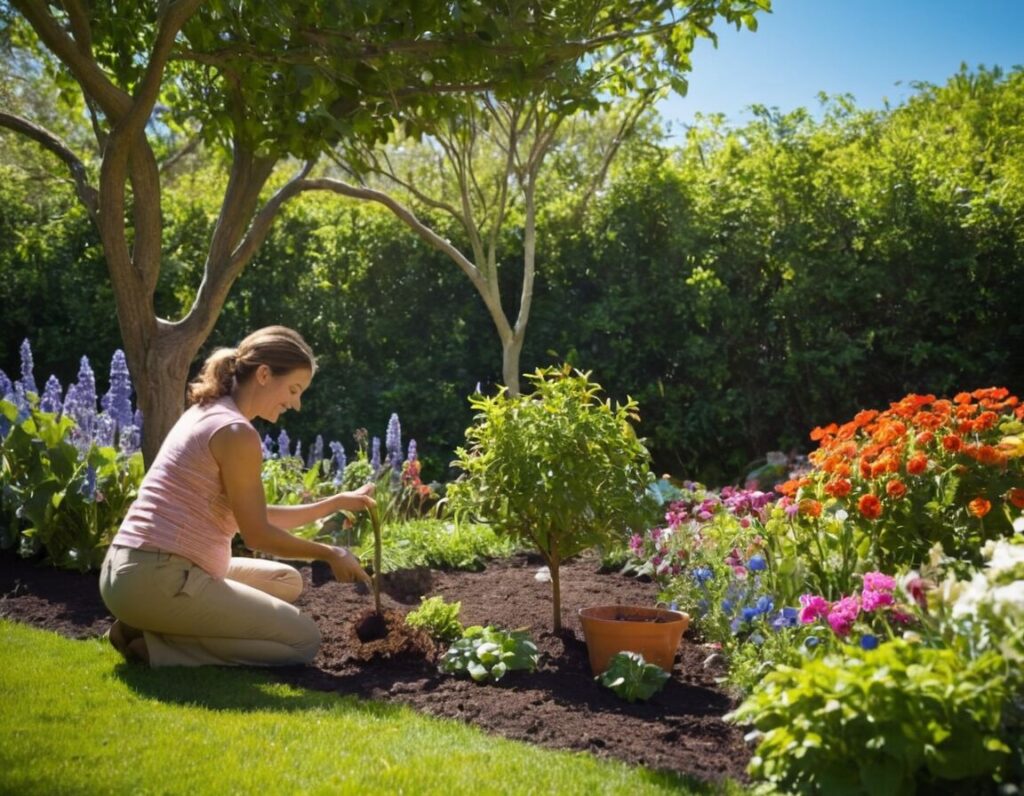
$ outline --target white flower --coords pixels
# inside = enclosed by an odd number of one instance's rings
[[[991,591],[990,598],[994,612],[998,615],[1007,618],[1024,617],[1024,580],[1018,580],[1008,585],[995,588]]]
[[[984,601],[989,591],[989,584],[987,579],[982,573],[976,573],[970,582],[966,584],[966,588],[961,590],[952,608],[952,616],[957,619],[973,617],[976,613],[978,605]]]
[[[841,522],[845,522],[848,518],[848,512],[843,509],[840,509],[835,512],[835,518]]]
[[[1000,540],[985,551],[990,558],[988,565],[989,572],[994,575],[1014,570],[1017,565],[1024,564],[1024,545],[1011,544],[1004,540]]]
[[[1016,533],[1024,534],[1024,513],[1013,521],[1013,527]]]

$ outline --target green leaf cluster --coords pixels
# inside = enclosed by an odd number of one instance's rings
[[[454,674],[468,673],[471,678],[478,682],[498,682],[507,672],[517,670],[534,671],[539,659],[539,651],[526,630],[505,631],[491,626],[472,626],[465,629],[463,637],[454,643],[444,655],[440,667],[442,672]]]
[[[641,654],[627,651],[618,653],[612,658],[607,669],[596,678],[601,684],[615,692],[618,696],[631,703],[637,700],[645,701],[664,688],[670,676],[661,667],[646,662]]]
[[[727,718],[737,723],[753,725],[757,746],[749,771],[786,792],[844,794],[907,794],[943,791],[951,782],[978,783],[1000,777],[1002,768],[1009,763],[1011,749],[1001,732],[1004,707],[1010,694],[1006,660],[991,652],[969,661],[950,649],[937,649],[896,638],[869,652],[846,646],[841,653],[806,661],[799,667],[782,666],[766,676],[758,688]]]
[[[648,465],[649,453],[632,426],[640,419],[637,404],[631,400],[615,405],[599,398],[600,385],[590,381],[589,374],[564,366],[537,370],[526,377],[534,389],[529,395],[511,396],[504,390],[492,397],[476,395],[469,400],[476,411],[475,423],[465,432],[470,448],[458,448],[455,465],[466,474],[448,487],[451,509],[483,517],[499,531],[520,541],[533,544],[549,562],[559,562],[594,545],[612,540],[647,517],[645,491],[651,477]]]
[[[435,596],[430,598],[422,598],[420,607],[406,615],[405,622],[412,627],[424,629],[433,639],[449,643],[454,641],[463,635],[464,629],[459,619],[462,602],[446,603],[442,596]]]
[[[93,443],[83,455],[70,441],[76,427],[72,420],[31,407],[27,416],[19,421],[17,406],[3,399],[0,403],[0,412],[12,426],[0,442],[0,488],[3,498],[0,514],[0,549],[14,549],[27,557],[43,550],[51,563],[57,567],[87,571],[99,567],[128,507],[135,497],[143,475],[142,453],[126,455],[112,447],[99,447]],[[95,490],[90,489],[91,478],[95,478]]]

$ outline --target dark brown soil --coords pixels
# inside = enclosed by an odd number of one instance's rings
[[[710,651],[685,636],[672,676],[664,690],[645,703],[628,704],[593,680],[576,612],[580,608],[598,604],[653,605],[657,588],[617,574],[600,573],[596,560],[585,558],[562,566],[563,635],[551,633],[551,585],[534,579],[541,562],[524,555],[491,563],[483,572],[418,571],[408,578],[399,573],[384,580],[382,598],[388,634],[362,644],[354,624],[373,612],[372,597],[349,584],[336,583],[320,564],[301,568],[308,587],[297,604],[318,622],[324,641],[313,666],[273,669],[274,676],[300,686],[406,704],[427,714],[461,720],[502,736],[554,748],[588,751],[596,755],[712,780],[729,777],[745,781],[744,769],[750,755],[739,729],[721,720],[734,703],[714,682],[716,672],[703,669]],[[401,617],[430,595],[443,595],[447,601],[461,601],[463,624],[490,624],[509,629],[528,627],[542,654],[536,673],[511,672],[496,685],[483,685],[439,673],[436,663],[442,651],[425,635],[404,625]],[[99,597],[95,576],[60,571],[0,554],[0,616],[42,627],[76,639],[103,634],[112,620]]]

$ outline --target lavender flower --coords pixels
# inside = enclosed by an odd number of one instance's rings
[[[94,444],[100,447],[113,447],[116,434],[116,425],[112,417],[104,412],[96,416],[94,428],[93,439]]]
[[[411,439],[408,448],[407,461],[412,462],[416,461],[418,453],[417,448],[417,444],[415,439]]]
[[[55,375],[50,375],[46,383],[39,407],[41,411],[57,415],[60,415],[63,408],[62,393],[63,391],[59,381]]]
[[[113,353],[110,370],[110,386],[108,391],[101,401],[101,406],[119,428],[132,425],[133,421],[133,413],[131,403],[132,385],[124,353],[120,348]]]
[[[96,407],[97,403],[95,378],[87,356],[81,357],[78,381],[69,388],[65,401],[64,413],[72,419],[78,427],[78,431],[74,436],[76,446],[81,450],[86,449],[93,438],[96,420]]]
[[[333,482],[335,486],[339,486],[343,481],[345,469],[347,464],[345,450],[342,444],[336,441],[332,441],[329,445],[332,455],[331,459],[335,472]]]
[[[301,461],[302,461],[302,445],[301,440],[297,441],[295,450],[293,456]]]
[[[400,472],[402,457],[401,452],[402,448],[401,441],[401,428],[398,413],[392,413],[389,420],[386,433],[385,445],[389,462],[391,466],[396,472]]]
[[[137,426],[133,423],[132,425],[123,427],[120,433],[120,449],[122,453],[129,456],[140,450],[141,446],[141,426]]]
[[[274,443],[269,434],[266,434],[262,441],[262,455],[264,460],[268,460],[273,458],[273,447]]]
[[[0,368],[0,399],[7,399],[8,397],[13,395],[14,389],[13,385],[6,373]]]
[[[20,349],[21,359],[21,383],[23,388],[26,393],[39,393],[33,374],[34,366],[33,357],[29,340],[26,338],[21,345]]]
[[[277,442],[278,448],[278,456],[284,458],[291,455],[290,446],[290,439],[286,431],[282,429],[278,436]]]
[[[379,474],[381,469],[381,443],[380,438],[376,436],[372,438],[371,449],[371,465],[375,479]]]
[[[311,469],[319,464],[323,460],[324,446],[324,441],[322,435],[318,434],[311,449],[306,468]]]

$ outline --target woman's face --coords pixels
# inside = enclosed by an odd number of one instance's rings
[[[301,408],[301,395],[308,387],[312,379],[312,371],[307,368],[299,368],[275,377],[266,366],[262,366],[257,374],[260,391],[259,395],[260,399],[257,415],[274,424],[286,410],[293,409],[297,411]]]

